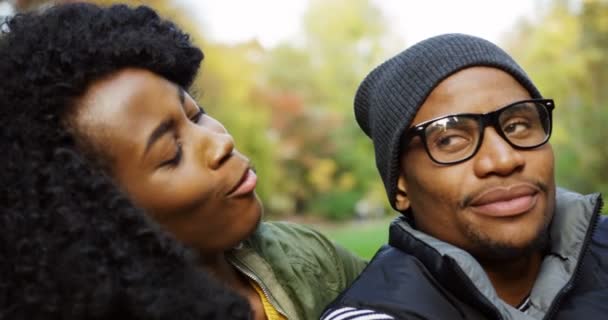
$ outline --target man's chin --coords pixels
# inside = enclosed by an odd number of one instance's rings
[[[491,239],[487,237],[480,237],[479,235],[475,235],[474,239],[475,246],[469,251],[477,260],[486,264],[501,264],[519,258],[530,256],[535,253],[544,251],[549,243],[549,234],[547,228],[537,233],[536,237],[524,243],[520,243],[516,244],[511,242]]]

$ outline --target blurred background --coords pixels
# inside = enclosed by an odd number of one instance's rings
[[[371,141],[357,128],[352,111],[353,96],[359,83],[374,66],[416,42],[434,35],[450,32],[461,32],[480,36],[499,44],[515,57],[530,75],[543,94],[556,100],[555,125],[552,141],[556,155],[558,185],[585,193],[601,191],[608,196],[608,132],[603,126],[608,119],[608,0],[524,0],[502,1],[464,0],[459,1],[419,0],[255,0],[174,0],[126,1],[93,0],[97,4],[127,3],[133,5],[146,4],[184,28],[203,49],[206,57],[192,91],[209,114],[220,120],[234,136],[238,149],[253,159],[259,177],[258,192],[264,203],[266,219],[290,220],[313,225],[338,242],[365,257],[370,257],[386,239],[388,222],[397,215],[388,205],[383,187],[375,166]],[[51,1],[29,0],[0,0],[0,17],[50,5]]]

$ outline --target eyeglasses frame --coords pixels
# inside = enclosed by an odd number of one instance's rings
[[[481,114],[477,113],[466,113],[447,115],[441,116],[421,123],[408,129],[402,140],[401,147],[402,153],[414,137],[419,136],[424,146],[426,152],[433,162],[442,165],[452,165],[464,162],[476,155],[483,141],[485,128],[491,125],[499,135],[513,148],[519,150],[527,150],[536,148],[545,144],[549,139],[551,135],[553,126],[552,112],[555,107],[553,99],[528,99],[517,101],[490,112]],[[468,156],[459,160],[448,162],[442,162],[435,159],[432,155],[428,147],[426,140],[426,128],[434,122],[445,118],[454,117],[459,117],[461,116],[473,118],[480,124],[479,141],[474,151]],[[549,126],[546,138],[538,144],[531,146],[523,147],[513,144],[505,135],[500,126],[498,119],[502,112],[512,106],[529,102],[537,104],[541,104],[547,109],[549,122]]]

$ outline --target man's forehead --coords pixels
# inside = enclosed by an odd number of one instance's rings
[[[424,121],[448,115],[463,113],[486,113],[518,100],[529,99],[530,95],[524,87],[511,75],[497,68],[479,66],[463,69],[449,76],[440,82],[431,92],[419,109],[412,122],[412,126]]]

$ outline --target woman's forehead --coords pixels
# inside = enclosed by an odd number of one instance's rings
[[[148,114],[162,111],[160,107],[163,103],[174,104],[180,103],[180,90],[176,85],[149,71],[138,69],[124,69],[108,77],[94,82],[87,90],[79,101],[79,106],[75,112],[80,121],[99,123],[120,123],[129,119],[132,114],[142,116]]]
[[[69,122],[76,127],[76,132],[86,133],[86,138],[96,140],[91,142],[98,145],[108,146],[112,145],[116,149],[136,148],[146,140],[146,135],[163,120],[181,111],[180,90],[176,85],[151,72],[138,69],[125,69],[111,76],[93,83],[78,102],[78,106]]]

